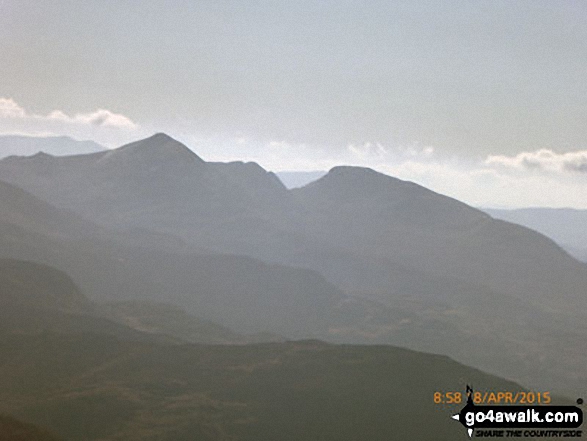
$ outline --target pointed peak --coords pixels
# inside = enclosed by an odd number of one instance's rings
[[[162,132],[159,132],[139,142],[147,142],[163,144],[169,143],[174,144],[179,144],[185,147],[185,145],[184,145],[170,136]]]
[[[146,161],[182,162],[195,163],[204,163],[204,161],[190,149],[182,143],[163,133],[157,133],[148,138],[130,143],[109,152],[103,156],[102,160],[108,161],[115,157],[116,160],[127,159]]]
[[[40,151],[35,154],[30,157],[33,158],[42,159],[53,158],[53,157],[54,156],[43,151]]]
[[[341,188],[351,186],[355,189],[359,189],[363,188],[366,191],[373,190],[377,188],[387,188],[390,186],[411,186],[415,184],[378,172],[370,168],[354,166],[336,166],[329,171],[325,176],[308,185],[334,185]]]
[[[366,167],[346,166],[338,166],[333,168],[323,177],[298,190],[302,193],[319,195],[328,199],[335,200],[341,203],[353,200],[365,200],[413,197],[431,192],[416,184],[387,175]]]
[[[401,180],[379,172],[367,167],[355,166],[335,166],[324,176],[330,176],[350,178],[356,177],[357,178],[367,178],[388,180],[392,180],[402,182]]]

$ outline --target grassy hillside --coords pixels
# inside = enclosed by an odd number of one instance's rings
[[[195,317],[179,307],[169,304],[140,301],[127,301],[101,304],[97,307],[100,314],[111,320],[137,330],[152,334],[163,334],[174,338],[182,342],[191,343],[224,344],[232,343],[234,344],[250,342],[262,336],[244,336],[215,323]],[[264,341],[280,339],[276,336],[265,336]]]
[[[437,391],[463,391],[465,384],[472,384],[479,389],[520,391],[519,386],[462,365],[445,357],[385,346],[340,346],[311,341],[238,346],[205,346],[197,345],[165,346],[125,342],[98,335],[58,336],[47,334],[40,336],[0,336],[0,410],[49,428],[69,440],[174,440],[338,440],[453,440],[464,435],[462,426],[450,419],[451,412],[460,406],[433,404],[433,394]]]
[[[86,311],[91,307],[90,303],[73,282],[67,275],[48,266],[36,263],[7,259],[0,259],[0,285],[2,289],[0,300],[5,305],[9,303],[27,307],[46,308],[65,311]]]
[[[47,431],[31,424],[25,423],[7,415],[0,415],[0,441],[62,441],[62,439]]]

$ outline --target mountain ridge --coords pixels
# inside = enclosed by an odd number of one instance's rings
[[[59,242],[38,250],[28,241],[26,253],[14,246],[17,257],[37,256],[47,262],[58,261],[92,297],[110,301],[141,300],[178,302],[190,312],[242,332],[271,332],[289,337],[320,337],[340,342],[399,343],[428,349],[431,341],[445,353],[535,384],[548,380],[557,387],[584,377],[581,336],[586,336],[584,287],[587,283],[587,270],[548,238],[525,228],[497,220],[478,210],[413,183],[405,182],[364,168],[336,167],[327,176],[301,189],[288,190],[257,164],[183,163],[153,170],[130,160],[126,166],[115,160],[97,167],[101,153],[84,158],[52,158],[42,168],[27,160],[0,161],[0,177],[61,209],[69,210],[107,229],[142,232],[147,241],[151,231],[159,240],[139,249],[126,248],[126,240],[112,233],[115,243],[89,241],[65,245]],[[573,345],[556,344],[565,333],[572,334]],[[490,347],[495,354],[491,358],[482,349]],[[545,356],[541,345],[548,342],[549,350]],[[90,274],[87,265],[97,269]]]
[[[129,161],[138,160],[147,163],[154,163],[158,161],[184,162],[199,164],[205,163],[199,156],[186,146],[180,142],[163,133],[157,133],[147,138],[142,140],[129,143],[115,149],[110,150],[104,153],[98,162],[100,163],[108,161]]]

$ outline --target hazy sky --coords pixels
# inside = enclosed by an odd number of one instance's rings
[[[323,169],[339,163],[365,165],[418,182],[471,203],[490,205],[587,206],[587,3],[581,0],[435,1],[203,1],[56,1],[0,0],[0,133],[55,133],[96,140],[112,147],[161,130],[182,140],[207,160],[252,159],[271,169]]]

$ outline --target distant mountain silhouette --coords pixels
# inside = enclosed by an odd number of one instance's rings
[[[57,156],[61,156],[85,154],[104,151],[104,147],[92,141],[78,141],[66,136],[34,137],[32,136],[7,135],[0,135],[0,158],[11,156],[31,156],[42,152],[49,155]]]
[[[93,237],[61,239],[68,231],[44,232],[33,243],[30,238],[42,228],[31,221],[31,236],[16,222],[11,227],[22,232],[6,257],[36,258],[67,271],[91,298],[113,301],[136,299],[177,303],[191,313],[243,332],[270,332],[288,337],[317,337],[340,341],[404,344],[418,349],[437,350],[489,370],[533,384],[546,384],[563,388],[587,379],[583,366],[587,359],[582,343],[587,335],[585,324],[587,269],[551,240],[526,228],[494,219],[483,212],[417,185],[359,167],[336,167],[321,178],[300,189],[287,190],[275,176],[252,163],[209,163],[166,135],[159,134],[114,150],[76,157],[8,158],[0,162],[0,177],[57,207],[66,219],[83,216],[93,226]]]
[[[110,226],[133,227],[155,229],[164,233],[185,231],[188,236],[195,230],[202,230],[202,234],[206,235],[204,223],[216,223],[231,220],[236,214],[249,215],[262,201],[246,187],[259,180],[259,168],[246,164],[218,165],[204,163],[200,158],[185,146],[163,134],[157,134],[145,140],[129,144],[115,150],[82,156],[59,158],[55,157],[9,158],[1,162],[5,166],[2,179],[15,184],[59,207],[73,210],[90,219]],[[285,194],[286,190],[274,176],[263,171],[272,187]],[[229,166],[231,178],[227,178],[224,170]],[[271,201],[276,197],[272,194],[268,194]]]

